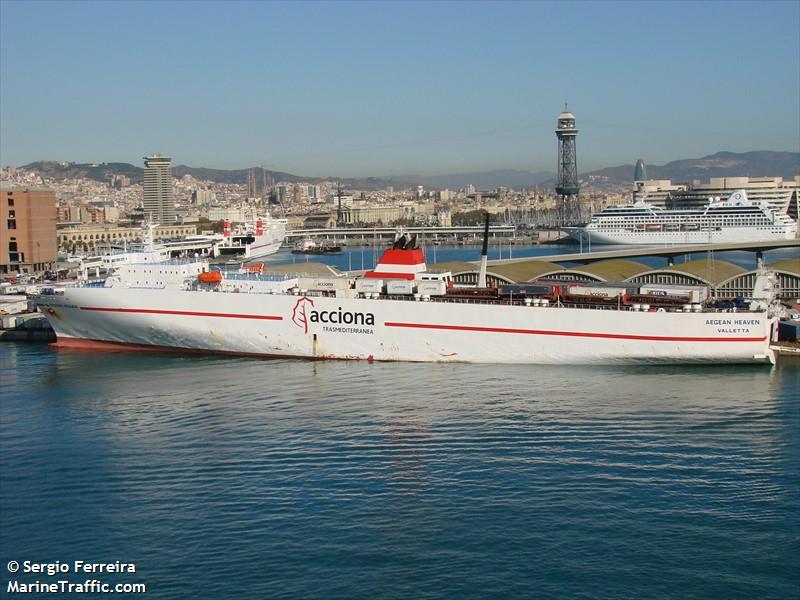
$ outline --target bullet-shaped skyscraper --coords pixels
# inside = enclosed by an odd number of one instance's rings
[[[634,173],[634,181],[645,181],[647,178],[645,165],[644,161],[640,158],[636,163]]]
[[[144,192],[143,209],[145,219],[157,224],[173,224],[175,220],[175,210],[173,198],[171,167],[171,158],[157,154],[144,157],[145,165],[143,187]]]

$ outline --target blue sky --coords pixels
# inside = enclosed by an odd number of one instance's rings
[[[411,173],[429,174],[506,168],[556,170],[555,120],[566,98],[577,119],[579,171],[643,160],[650,165],[727,150],[800,150],[800,2],[482,2],[352,2],[293,3],[239,2],[43,2],[0,0],[0,164],[20,165],[34,160],[121,161],[141,165],[141,156],[155,151],[173,156],[175,164],[228,168],[259,165],[309,176],[360,176]]]

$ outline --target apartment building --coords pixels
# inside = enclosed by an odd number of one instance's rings
[[[39,188],[8,187],[0,186],[0,274],[34,274],[54,269],[56,259],[56,205],[55,192],[49,189]]]

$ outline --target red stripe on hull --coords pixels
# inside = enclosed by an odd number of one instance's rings
[[[202,355],[218,355],[270,359],[335,360],[365,360],[369,362],[375,361],[372,356],[362,357],[354,356],[338,357],[325,355],[317,356],[310,356],[283,354],[259,353],[166,346],[95,340],[64,337],[59,337],[57,341],[49,345],[59,351],[104,352],[127,352],[131,351]]]
[[[459,331],[520,334],[554,336],[578,337],[648,341],[673,341],[696,342],[764,342],[768,337],[736,338],[695,337],[661,336],[648,336],[621,334],[582,332],[556,331],[485,327],[413,323],[385,322],[384,326],[391,327]]]
[[[265,315],[241,314],[220,313],[189,311],[181,311],[150,309],[117,308],[103,307],[80,307],[80,310],[92,311],[143,314],[157,314],[179,316],[195,316],[221,318],[256,319],[259,320],[283,320],[283,316]]]
[[[50,345],[60,350],[98,351],[103,352],[123,351],[130,350],[152,352],[162,352],[167,351],[170,349],[157,346],[139,344],[115,342],[110,342],[95,340],[64,337],[58,337],[56,341]]]

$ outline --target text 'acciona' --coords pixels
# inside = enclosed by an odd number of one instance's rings
[[[346,324],[363,325],[375,325],[375,320],[374,315],[370,313],[343,311],[340,306],[336,311],[322,311],[312,310],[310,313],[310,321],[316,323]]]

